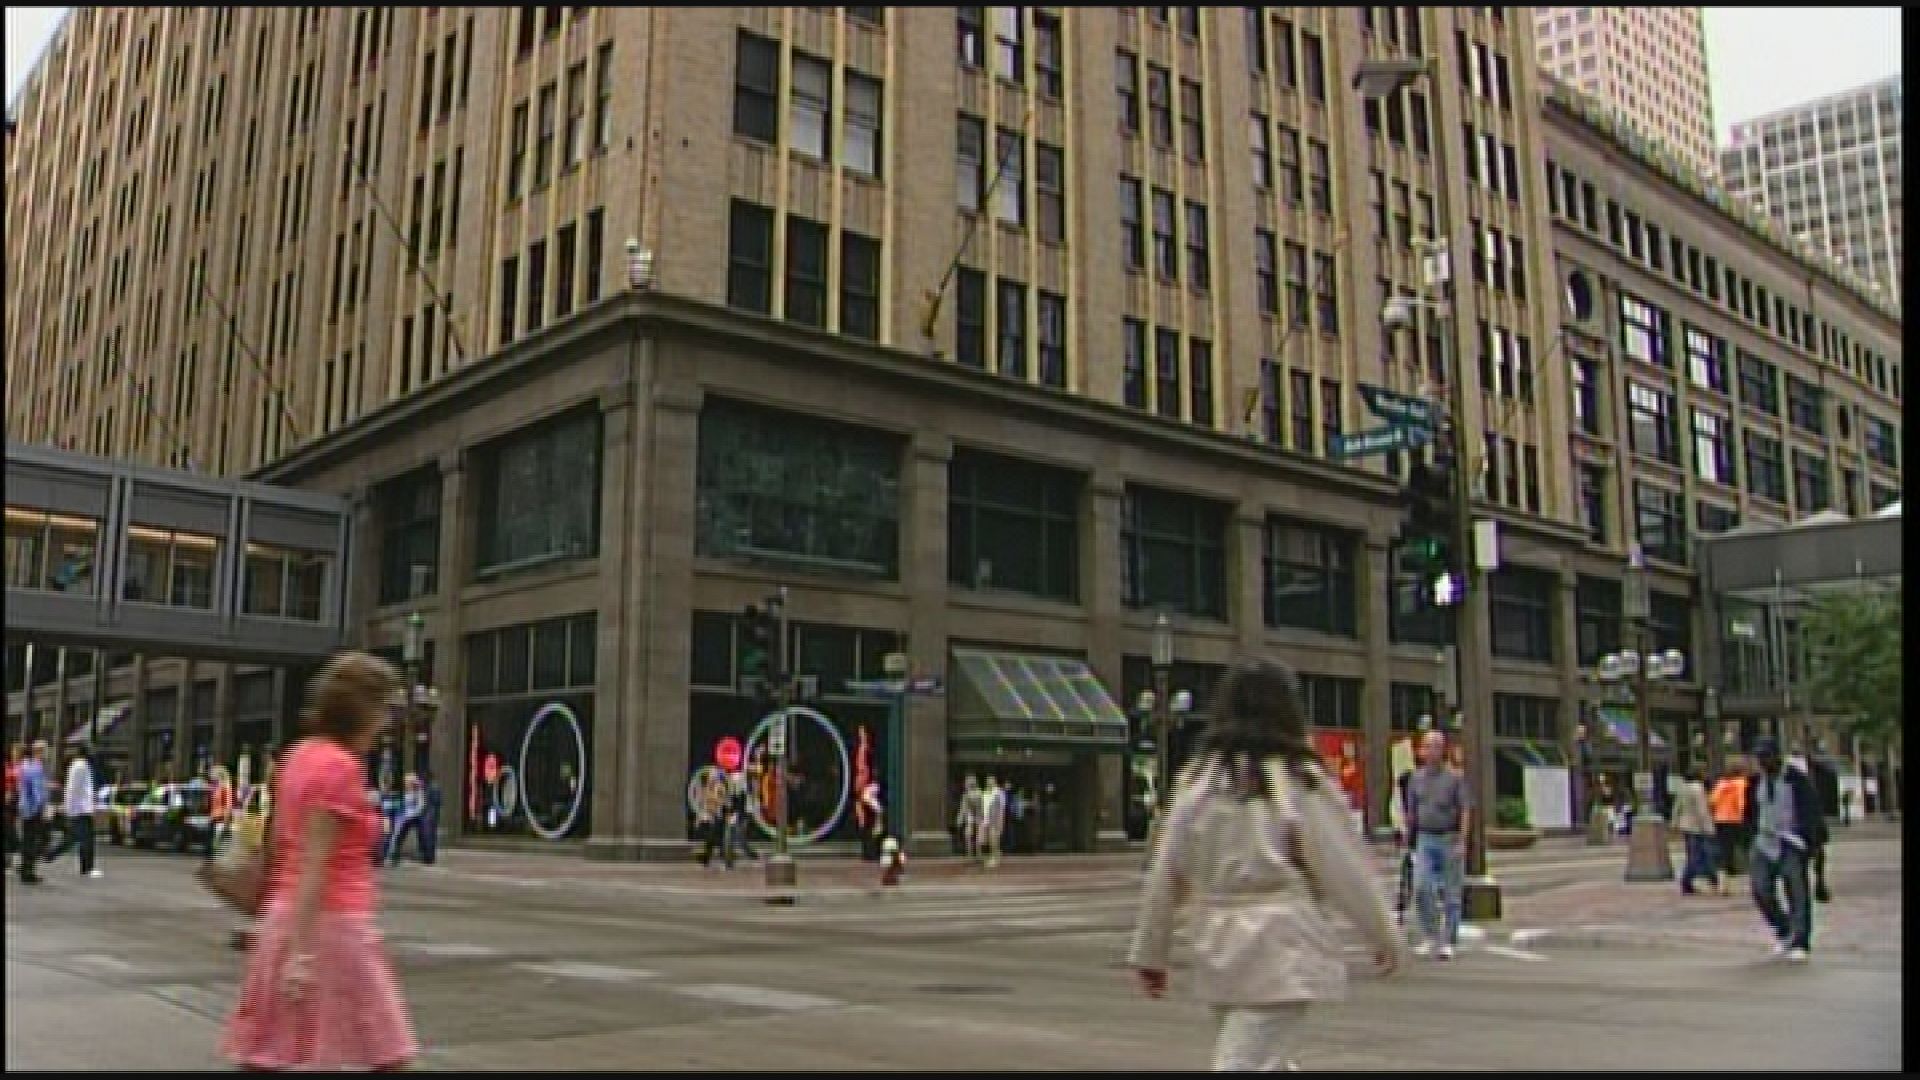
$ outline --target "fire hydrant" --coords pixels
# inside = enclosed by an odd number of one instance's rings
[[[881,885],[885,887],[897,886],[901,880],[906,862],[906,857],[897,838],[887,837],[882,841],[880,862],[882,867]]]

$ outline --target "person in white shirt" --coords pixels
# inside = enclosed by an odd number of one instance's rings
[[[994,777],[988,776],[982,788],[981,841],[981,852],[988,868],[997,867],[1000,858],[1001,842],[1006,822],[1007,800],[1006,789],[998,784]]]
[[[74,758],[69,768],[64,793],[64,809],[66,820],[68,847],[77,847],[80,874],[91,879],[103,876],[95,864],[96,851],[94,833],[95,788],[89,752],[83,751]]]
[[[970,860],[979,858],[983,816],[983,794],[976,777],[969,773],[965,780],[956,817],[956,824],[960,831],[966,857]]]

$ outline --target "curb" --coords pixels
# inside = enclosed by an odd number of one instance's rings
[[[1566,928],[1519,929],[1507,934],[1508,942],[1515,948],[1529,948],[1542,944],[1591,949],[1622,948],[1655,948],[1678,945],[1714,947],[1746,950],[1750,944],[1757,960],[1763,960],[1764,936],[1758,929],[1749,941],[1739,941],[1715,934],[1609,925],[1594,925]],[[1874,950],[1859,944],[1820,945],[1814,952],[1858,956],[1870,955]]]

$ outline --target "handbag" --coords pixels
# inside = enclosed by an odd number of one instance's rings
[[[266,874],[266,862],[264,846],[246,842],[236,835],[217,855],[202,862],[195,874],[202,885],[238,912],[250,918],[258,915],[264,898]]]

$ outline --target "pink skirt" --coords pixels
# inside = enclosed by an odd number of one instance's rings
[[[300,1001],[288,1000],[281,981],[293,919],[292,902],[278,899],[268,907],[259,923],[235,1009],[229,1020],[221,1050],[227,1058],[243,1068],[275,1070],[354,1070],[389,1069],[408,1065],[420,1050],[395,978],[371,914],[322,912],[316,919],[311,943],[314,985]]]

